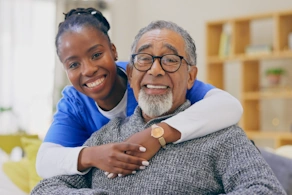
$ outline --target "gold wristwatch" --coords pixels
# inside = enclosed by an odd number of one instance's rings
[[[165,148],[166,142],[163,136],[164,134],[164,129],[161,127],[155,124],[154,124],[150,127],[152,128],[151,132],[151,136],[157,139],[158,139],[159,142],[163,148]]]

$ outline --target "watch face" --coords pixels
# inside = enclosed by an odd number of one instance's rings
[[[152,136],[156,138],[161,137],[163,134],[163,129],[159,127],[156,127],[152,129]]]

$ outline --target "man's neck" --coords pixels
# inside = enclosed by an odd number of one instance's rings
[[[187,99],[184,103],[174,110],[172,109],[173,110],[162,115],[158,116],[151,117],[147,115],[141,110],[141,114],[143,119],[145,123],[148,123],[150,121],[162,118],[168,118],[178,113],[183,111],[189,107],[190,105],[189,99],[188,101]]]

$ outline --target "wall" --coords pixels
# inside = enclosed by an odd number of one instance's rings
[[[160,19],[169,20],[177,23],[188,31],[193,37],[197,46],[199,75],[198,75],[199,79],[205,80],[205,22],[209,20],[213,20],[259,13],[269,12],[279,10],[283,10],[292,9],[292,0],[282,0],[278,1],[272,0],[222,0],[218,1],[214,0],[207,0],[203,1],[195,0],[117,0],[111,0],[109,4],[112,15],[112,39],[118,49],[120,59],[126,59],[127,61],[130,51],[130,46],[134,37],[140,28],[145,26],[152,21]]]

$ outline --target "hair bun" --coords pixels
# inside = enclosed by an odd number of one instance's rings
[[[106,28],[107,32],[110,28],[110,25],[107,20],[100,11],[99,11],[94,8],[90,7],[91,8],[80,8],[72,9],[69,11],[70,12],[64,13],[65,17],[64,21],[65,20],[71,16],[74,15],[91,15],[93,16],[102,23],[103,23]]]

